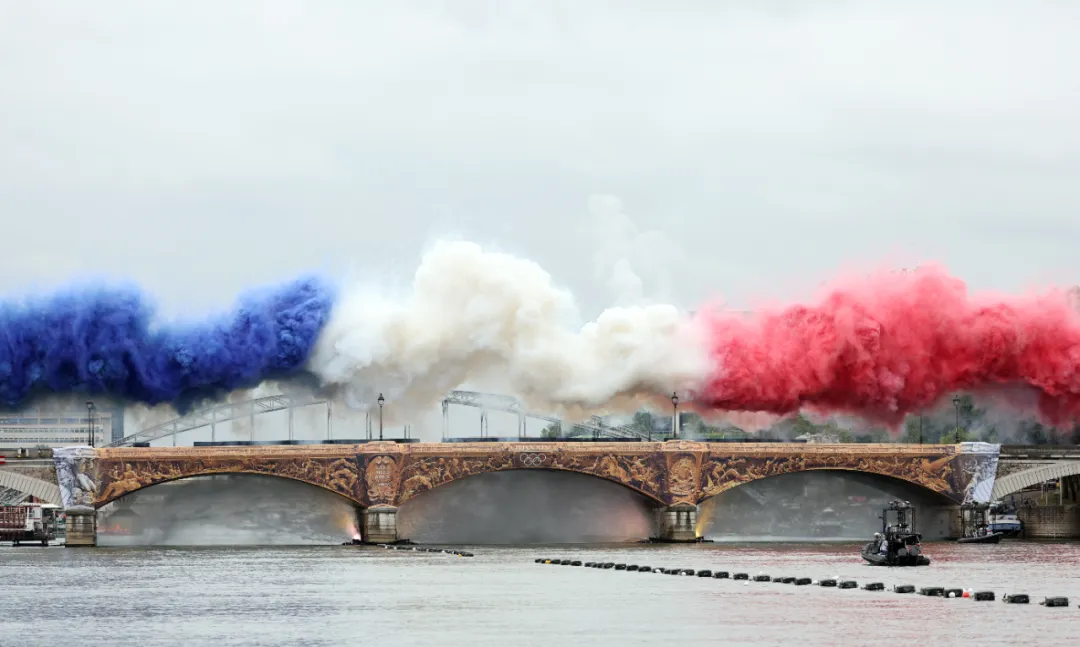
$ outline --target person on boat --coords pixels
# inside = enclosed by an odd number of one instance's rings
[[[883,538],[881,533],[875,533],[875,540],[879,542],[878,551],[881,555],[887,554],[888,550],[888,544],[887,540]]]

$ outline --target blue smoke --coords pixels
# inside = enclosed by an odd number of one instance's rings
[[[208,399],[217,399],[238,388],[251,388],[265,381],[299,376],[333,307],[335,291],[319,279],[307,278],[272,289],[255,291],[242,295],[232,313],[198,323],[158,325],[153,320],[154,309],[142,292],[132,288],[107,288],[71,289],[51,295],[17,302],[0,302],[0,407],[17,408],[44,394],[86,393],[153,405],[169,402],[181,413]]]

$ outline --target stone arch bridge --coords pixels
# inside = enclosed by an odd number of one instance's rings
[[[660,509],[660,533],[663,540],[696,541],[696,510],[699,502],[743,484],[777,475],[813,470],[844,470],[879,475],[921,487],[954,504],[989,496],[997,466],[997,446],[972,443],[953,445],[732,443],[715,444],[681,441],[624,443],[525,442],[509,443],[414,443],[375,442],[356,445],[201,447],[68,448],[55,452],[58,477],[69,519],[81,509],[91,524],[93,511],[124,496],[159,483],[212,474],[263,474],[301,481],[336,493],[352,501],[360,511],[363,537],[372,543],[397,541],[396,507],[428,491],[472,475],[509,470],[551,470],[581,473],[617,483],[640,494]],[[84,535],[97,532],[87,526]]]

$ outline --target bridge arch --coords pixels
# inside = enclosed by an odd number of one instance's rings
[[[780,475],[817,471],[828,471],[869,474],[896,480],[939,495],[955,503],[962,503],[967,496],[967,490],[979,483],[976,474],[984,467],[976,461],[968,465],[954,464],[957,455],[945,452],[938,456],[898,451],[894,448],[883,447],[878,455],[870,454],[847,456],[835,451],[822,451],[807,447],[802,454],[794,453],[770,456],[750,453],[727,456],[710,456],[702,463],[697,502],[703,501],[741,485]]]
[[[750,480],[734,481],[727,486],[701,498],[697,503],[702,504],[726,493],[745,488],[748,492],[752,492],[751,487],[764,484],[781,477],[803,474],[819,473],[844,475],[861,484],[876,487],[889,483],[910,488],[943,505],[956,503],[955,497],[951,491],[940,491],[918,481],[888,473],[840,467],[815,467],[771,474]]]
[[[656,493],[648,491],[628,479],[621,479],[616,476],[599,474],[587,471],[563,467],[550,466],[546,467],[511,466],[505,468],[475,471],[459,474],[453,477],[432,482],[422,475],[414,472],[412,476],[407,477],[403,474],[401,490],[397,500],[398,505],[411,501],[424,494],[450,484],[460,482],[476,476],[481,476],[485,474],[513,472],[535,472],[576,474],[590,477],[618,485],[640,496],[653,506],[663,506],[666,502]]]
[[[171,460],[156,461],[151,465],[139,465],[137,460],[105,460],[97,467],[100,480],[94,502],[94,508],[100,508],[129,494],[160,484],[194,477],[227,474],[245,474],[269,476],[302,482],[337,494],[360,506],[366,505],[358,486],[356,463],[346,456],[319,460],[307,459],[268,461],[234,459],[218,460]]]
[[[127,496],[149,490],[159,485],[210,476],[218,476],[241,475],[273,478],[302,483],[306,485],[330,492],[355,504],[358,503],[350,497],[329,487],[324,484],[316,483],[303,479],[281,474],[250,471],[233,471],[225,472],[215,471],[213,472],[193,473],[154,482],[132,490],[127,491],[118,496],[112,496],[96,501],[94,507],[100,509]]]
[[[992,494],[992,499],[997,500],[1037,485],[1046,481],[1080,475],[1080,461],[1059,461],[1006,475],[1000,478],[996,479]]]
[[[62,505],[61,491],[58,485],[54,483],[9,470],[0,470],[0,493],[6,490],[14,492],[16,497],[21,501],[27,497],[31,496],[51,504]],[[0,495],[0,499],[8,498]]]

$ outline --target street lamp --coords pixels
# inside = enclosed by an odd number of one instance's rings
[[[379,438],[381,442],[383,439],[383,408],[385,400],[382,393],[380,393],[377,400],[379,408]]]
[[[952,400],[955,410],[956,414],[955,435],[955,442],[959,442],[959,424],[960,410],[961,398],[958,396],[954,396]]]
[[[88,414],[88,443],[90,447],[94,447],[93,426],[93,417],[92,419],[93,411],[95,406],[92,400],[87,400],[86,403]]]
[[[677,409],[679,401],[677,394],[674,391],[671,397],[671,401],[673,405],[673,439],[677,438],[678,428],[678,416]]]

